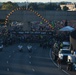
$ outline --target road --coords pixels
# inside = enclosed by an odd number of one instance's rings
[[[40,47],[39,46],[39,45],[35,43],[34,44],[30,44],[34,47],[31,49],[33,49],[31,53],[29,53],[26,46],[28,45],[27,43],[25,44],[23,44],[23,52],[19,52],[17,46],[19,45],[17,44],[6,47],[5,46],[2,52],[0,52],[0,75],[66,75],[66,74],[56,67],[50,58],[49,51],[50,53],[50,49],[44,49]]]

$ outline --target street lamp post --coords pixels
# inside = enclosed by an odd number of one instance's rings
[[[26,9],[28,9],[28,0],[26,0]]]

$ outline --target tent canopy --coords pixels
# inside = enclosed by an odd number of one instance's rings
[[[62,28],[58,31],[67,31],[72,32],[70,31],[76,30],[72,27],[70,26],[66,26]]]

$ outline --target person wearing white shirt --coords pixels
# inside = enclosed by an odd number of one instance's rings
[[[32,49],[32,46],[30,45],[28,45],[27,48],[29,51],[30,53]]]
[[[18,45],[19,50],[21,51],[23,47],[22,45]]]

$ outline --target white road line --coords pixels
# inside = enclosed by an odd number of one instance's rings
[[[62,71],[68,75],[71,75],[69,73],[62,69]]]
[[[53,60],[51,56],[51,48],[49,54],[51,61],[52,59],[52,61],[56,66],[57,68],[58,66]]]
[[[9,57],[10,59],[11,55],[9,55]]]
[[[6,63],[8,64],[8,60]]]
[[[33,73],[34,71],[36,70],[32,68]]]
[[[56,67],[58,67],[58,66],[53,60],[51,56],[51,48],[49,54],[50,58]],[[69,73],[62,69],[61,70],[68,75],[71,75]]]
[[[31,62],[28,63],[31,64]]]
[[[28,57],[31,58],[31,56]]]
[[[9,71],[9,68],[7,68],[7,71]]]
[[[15,52],[14,50],[13,53]]]

